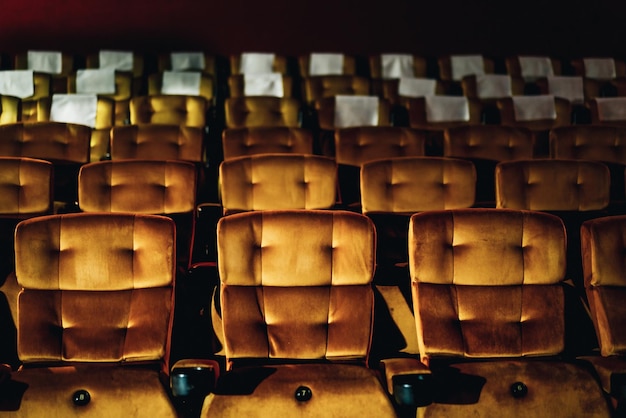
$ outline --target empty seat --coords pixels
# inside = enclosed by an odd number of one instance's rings
[[[307,154],[313,154],[313,136],[310,130],[299,128],[277,127],[241,128],[225,129],[222,133],[222,146],[224,153],[224,160],[241,156],[270,153]]]
[[[17,298],[19,291],[13,272],[15,267],[14,238],[15,227],[21,220],[53,213],[53,166],[50,162],[38,159],[14,157],[0,157],[0,193],[2,197],[0,201],[0,321],[1,325],[0,350],[0,363],[7,364],[16,369],[19,364],[16,348],[16,332]]]
[[[54,198],[60,207],[72,205],[77,201],[77,176],[81,165],[89,162],[90,144],[92,130],[87,126],[67,123],[53,122],[20,122],[15,124],[0,125],[0,156],[21,157],[28,157],[51,161],[54,165]]]
[[[235,74],[270,73],[274,72],[287,75],[289,71],[288,59],[285,55],[272,53],[272,52],[251,52],[246,51],[239,54],[230,54],[229,59],[230,73]]]
[[[218,225],[219,263],[222,293],[221,300],[224,321],[226,369],[214,391],[206,397],[201,416],[262,415],[279,413],[283,415],[365,416],[373,414],[380,417],[396,416],[387,392],[374,372],[366,366],[370,342],[373,313],[373,295],[371,280],[375,264],[374,243],[375,231],[369,220],[361,214],[332,211],[260,211],[227,216]],[[322,248],[334,248],[330,253]]]
[[[549,212],[557,215],[563,219],[567,232],[568,245],[567,272],[566,279],[571,280],[578,291],[583,295],[583,284],[582,267],[580,259],[580,226],[585,220],[607,215],[606,209],[609,203],[610,179],[609,171],[605,164],[595,161],[543,159],[500,162],[496,167],[496,207],[501,208],[518,209]]]
[[[428,60],[425,57],[413,54],[403,53],[382,53],[369,56],[369,70],[371,79],[397,79],[405,77],[411,77],[424,78],[434,75],[430,72]]]
[[[146,61],[142,53],[128,50],[122,50],[102,49],[98,51],[86,54],[85,60],[86,68],[90,69],[105,68],[121,72],[125,72],[131,74],[133,79],[133,96],[145,94],[146,90]]]
[[[599,97],[588,102],[591,115],[591,124],[601,125],[622,126],[626,125],[626,97]]]
[[[225,124],[226,128],[263,127],[300,127],[300,103],[297,99],[262,96],[251,97],[227,98],[225,101]]]
[[[578,125],[574,126],[555,128],[550,131],[550,152],[552,158],[561,159],[573,159],[599,161],[608,166],[611,176],[610,210],[614,213],[624,213],[626,201],[624,181],[624,173],[626,166],[626,129],[618,127],[605,125]]]
[[[488,74],[493,74],[495,71],[495,64],[493,60],[480,54],[450,54],[438,56],[439,79],[446,84],[446,94],[462,94],[461,83],[464,77],[469,76],[476,76]]]
[[[208,104],[205,98],[200,96],[178,95],[156,95],[152,96],[136,96],[130,99],[130,123],[134,125],[139,124],[151,124],[180,125],[184,126],[204,129],[207,125],[207,116]]]
[[[275,72],[264,74],[234,74],[228,77],[229,97],[263,96],[278,97],[293,97],[293,80],[291,76],[284,75],[280,73]]]
[[[67,92],[67,78],[75,69],[75,60],[73,55],[67,52],[55,50],[29,50],[14,54],[14,69],[19,70],[29,69],[39,73],[47,74],[51,78],[50,87],[50,94],[55,93],[63,93]]]
[[[298,63],[299,75],[303,78],[311,76],[340,75],[355,75],[357,72],[357,60],[355,56],[347,54],[340,53],[312,52],[310,53],[297,56]]]
[[[585,99],[590,100],[599,97],[610,96],[615,94],[616,86],[612,85],[614,80],[618,84],[622,84],[617,80],[626,77],[626,62],[612,57],[584,57],[582,58],[575,58],[570,61],[574,74],[583,77],[584,91]]]
[[[477,174],[476,189],[476,202],[477,206],[495,207],[495,166],[501,161],[524,159],[531,159],[533,155],[534,136],[530,130],[523,128],[518,128],[496,125],[474,125],[447,129],[444,133],[444,146],[443,155],[447,157],[463,158],[472,162],[475,166]]]
[[[485,208],[426,212],[413,215],[409,227],[409,258],[414,308],[421,362],[430,368],[432,403],[419,408],[419,416],[536,416],[610,416],[606,400],[594,375],[575,361],[569,361],[559,356],[565,349],[566,308],[562,282],[566,266],[566,240],[564,227],[558,217],[546,213]],[[565,387],[563,396],[555,395],[555,390]]]
[[[581,248],[586,292],[592,317],[599,343],[599,354],[583,357],[592,363],[606,393],[610,397],[615,408],[614,416],[623,416],[626,405],[624,374],[626,371],[624,331],[624,323],[625,313],[623,301],[626,293],[626,283],[623,266],[624,241],[622,237],[626,231],[626,216],[612,216],[587,221],[581,227]]]
[[[371,91],[369,78],[361,76],[351,75],[318,75],[316,76],[308,76],[302,79],[302,96],[307,104],[312,105],[318,100],[340,95],[369,95]]]
[[[518,95],[524,95],[525,83],[523,78],[519,77],[514,77],[507,74],[480,74],[478,75],[467,75],[460,81],[463,95],[470,99],[478,101],[483,104],[483,119],[485,124],[500,124],[501,120],[497,106],[497,100]]]
[[[311,155],[287,154],[260,154],[225,160],[220,166],[220,193],[225,214],[254,210],[287,209],[328,209],[334,207],[336,196],[336,164],[334,160],[326,157]]]
[[[3,114],[0,119],[6,121],[8,116],[13,122],[22,121],[30,121],[47,120],[49,116],[50,99],[52,94],[52,78],[50,74],[35,72],[32,70],[7,70],[5,71],[0,71],[0,94],[8,96],[12,96],[9,100],[13,102],[18,101],[17,108],[18,112],[16,117],[12,117],[8,114],[4,115],[4,110],[5,106],[9,108],[15,106],[3,99]]]
[[[78,178],[78,207],[84,212],[126,212],[165,215],[173,219],[177,226],[176,244],[176,262],[185,272],[190,266],[195,220],[197,169],[191,162],[171,160],[137,160],[129,159],[94,162],[82,166]]]
[[[554,75],[562,75],[562,66],[561,61],[553,57],[538,55],[513,55],[505,58],[505,65],[508,74],[512,76],[521,77],[528,83],[533,83],[536,79]]]
[[[3,376],[2,416],[27,417],[46,415],[70,416],[85,413],[101,416],[124,416],[131,411],[134,416],[157,417],[173,417],[177,415],[160,377],[169,370],[169,344],[174,303],[173,295],[175,268],[175,227],[170,219],[158,216],[125,214],[78,214],[42,216],[21,222],[16,229],[16,275],[21,291],[18,304],[18,353],[23,365],[18,371]]]
[[[372,160],[398,157],[423,156],[426,138],[425,132],[408,128],[384,126],[375,127],[354,127],[337,129],[334,133],[334,143],[335,157],[338,167],[338,174],[339,188],[342,206],[359,211],[358,207],[361,201],[360,194],[360,171],[362,164]]]

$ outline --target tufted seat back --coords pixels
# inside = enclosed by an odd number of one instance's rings
[[[311,131],[299,128],[277,127],[269,127],[265,128],[236,128],[223,130],[222,139],[224,159],[228,159],[242,156],[266,153],[309,154],[313,154],[313,135]]]
[[[206,116],[208,104],[205,98],[198,96],[172,95],[153,95],[149,96],[136,96],[130,99],[130,124],[165,124],[180,125],[198,128],[204,128],[207,124]]]
[[[284,97],[284,98],[264,96],[251,96],[247,97],[227,98],[225,102],[225,119],[227,128],[260,127],[296,127],[300,126],[299,116],[300,112],[300,103],[297,99]]]

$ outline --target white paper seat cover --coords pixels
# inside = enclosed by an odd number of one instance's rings
[[[87,69],[77,70],[76,77],[76,92],[79,94],[113,94],[116,92],[115,81],[115,70],[111,68],[107,68],[105,69]]]
[[[451,65],[452,79],[459,82],[464,77],[468,75],[480,75],[485,74],[484,65],[484,61],[482,55],[453,55],[450,57]]]
[[[0,71],[0,94],[4,95],[17,97],[23,99],[34,95],[34,70],[8,70],[6,71]]]
[[[313,76],[322,75],[339,75],[343,74],[344,58],[344,54],[334,53],[311,53],[309,57],[309,75]]]
[[[512,97],[512,88],[511,77],[507,75],[485,74],[476,76],[476,85],[477,97],[481,99],[495,99],[508,97]]]
[[[381,61],[382,79],[391,79],[415,77],[414,64],[414,57],[410,54],[381,54]]]
[[[524,56],[518,57],[522,77],[526,80],[530,80],[538,78],[550,76],[554,74],[551,59],[548,57]]]
[[[566,99],[573,103],[580,103],[584,102],[583,78],[579,76],[550,76],[547,77],[549,93],[557,97],[565,98]]]
[[[282,74],[278,73],[268,73],[264,74],[244,74],[244,96],[266,96],[283,97],[284,95]]]
[[[89,94],[54,94],[52,98],[50,117],[51,121],[80,124],[95,128],[97,108],[97,96]]]
[[[200,95],[201,76],[201,72],[181,71],[164,71],[162,75],[162,80],[161,93],[167,95],[185,95],[196,96]]]
[[[379,122],[379,101],[378,97],[374,96],[346,95],[339,95],[335,97],[334,122],[334,127],[341,128],[363,126],[377,126]]]
[[[133,71],[134,65],[134,57],[132,52],[128,51],[101,50],[99,53],[99,68],[110,68],[121,71]]]
[[[469,103],[466,97],[436,95],[425,97],[426,109],[426,118],[428,122],[467,122],[470,120]]]
[[[433,79],[409,77],[400,77],[398,85],[398,94],[403,97],[415,98],[435,95],[437,82]]]
[[[275,54],[271,53],[260,53],[246,52],[241,54],[240,59],[240,74],[258,74],[273,73],[273,65],[275,58]]]
[[[170,52],[171,71],[204,71],[206,63],[204,54],[200,52]]]
[[[519,121],[548,120],[552,120],[556,119],[556,109],[553,95],[539,95],[535,96],[514,96],[512,97],[515,119]]]
[[[598,119],[602,121],[626,121],[626,97],[612,97],[608,98],[595,98],[598,112]]]
[[[592,79],[604,80],[608,80],[616,78],[616,73],[615,62],[613,58],[583,58],[584,73],[585,77]]]
[[[62,70],[62,53],[55,51],[27,51],[27,67],[33,71],[51,74],[61,74]]]

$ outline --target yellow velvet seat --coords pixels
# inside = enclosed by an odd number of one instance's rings
[[[130,119],[130,99],[133,95],[133,79],[131,73],[116,71],[114,81],[115,89],[115,93],[98,93],[99,96],[111,99],[114,103],[114,125],[121,125],[128,124]],[[76,76],[76,71],[68,76],[68,93],[77,93]]]
[[[596,125],[572,125],[574,126],[557,128],[550,130],[550,152],[552,158],[561,159],[573,159],[601,161],[608,166],[611,174],[611,194],[610,209],[615,213],[623,213],[626,202],[624,179],[624,172],[626,165],[626,129],[614,126]]]
[[[31,121],[41,121],[49,119],[49,109],[53,86],[52,76],[46,73],[34,72],[33,75],[33,94],[32,96],[21,99],[21,110],[19,120],[24,122]]]
[[[373,54],[368,57],[368,62],[369,74],[371,81],[371,92],[390,101],[394,105],[399,103],[398,85],[401,78],[436,78],[434,72],[430,68],[428,60],[423,56],[411,54],[384,54]],[[444,94],[443,85],[439,82],[437,82],[437,94]]]
[[[488,416],[527,417],[610,416],[607,402],[594,375],[586,368],[560,357],[565,348],[566,305],[562,284],[566,266],[566,240],[564,226],[557,216],[537,212],[484,208],[426,212],[412,215],[409,228],[409,262],[416,324],[421,361],[429,366],[433,380],[432,404],[418,408],[418,416],[445,417]]]
[[[131,159],[95,162],[82,166],[78,178],[78,206],[82,212],[126,212],[163,215],[170,217],[175,221],[177,229],[177,259],[177,264],[186,271],[189,267],[195,222],[197,169],[191,162],[171,160],[135,160]]]
[[[54,162],[54,200],[67,204],[73,204],[77,197],[77,178],[79,167],[89,161],[90,144],[92,131],[89,126],[56,122],[21,122],[13,124],[0,125],[0,155],[4,156],[37,158]]]
[[[294,98],[261,96],[248,96],[250,97],[227,98],[224,103],[225,119],[225,124],[226,128],[281,127],[286,127],[295,128],[301,126],[300,119],[301,105],[299,100]]]
[[[307,54],[302,54],[297,57],[298,70],[301,79],[313,75],[327,75],[331,74],[340,75],[355,75],[357,72],[357,57],[351,54],[335,53],[319,53],[314,52]],[[328,62],[334,59],[334,65]],[[338,61],[342,65],[337,65]],[[326,61],[324,55],[327,55]]]
[[[626,102],[626,97],[619,96],[617,97],[598,97],[589,101],[588,104],[591,116],[591,123],[594,125],[605,125],[622,127],[626,126],[626,117],[623,112],[623,109]]]
[[[5,124],[18,122],[21,118],[21,100],[18,98],[10,96],[2,95],[0,98],[0,124]]]
[[[420,156],[424,155],[426,136],[424,132],[408,128],[385,126],[377,127],[356,127],[336,129],[334,133],[334,153],[338,168],[338,177],[341,201],[344,207],[352,206],[357,208],[360,203],[360,169],[362,164],[372,160],[397,157]]]
[[[625,312],[623,303],[626,284],[623,269],[624,233],[626,229],[626,218],[622,215],[589,220],[581,226],[581,248],[586,292],[592,317],[599,343],[600,355],[588,356],[584,358],[592,363],[600,378],[605,392],[611,396],[612,402],[616,409],[614,416],[622,416],[624,409],[624,376],[626,372],[626,362],[624,358],[626,343],[624,329]]]
[[[327,157],[302,154],[259,154],[229,159],[221,163],[219,172],[221,200],[225,215],[245,211],[291,209],[328,209],[334,206],[336,197],[337,171],[335,161]]]
[[[0,325],[0,364],[8,364],[15,368],[19,363],[16,350],[16,334],[15,321],[17,309],[17,295],[19,291],[13,272],[14,268],[14,231],[17,224],[22,220],[37,216],[51,214],[53,209],[53,166],[50,162],[38,159],[14,157],[0,157],[0,227]]]
[[[176,417],[176,412],[159,377],[167,370],[170,332],[174,304],[175,226],[169,218],[151,215],[79,213],[75,214],[43,216],[21,222],[16,229],[16,276],[21,289],[18,305],[18,354],[24,365],[3,382],[3,390],[0,394],[2,415],[9,417],[55,416],[74,416],[87,414],[98,417],[127,415],[153,417]]]
[[[391,417],[396,416],[388,395],[375,372],[366,366],[370,343],[374,300],[371,281],[375,265],[375,231],[370,221],[364,215],[340,211],[257,211],[223,217],[218,226],[219,262],[227,371],[222,374],[214,391],[206,397],[201,415],[205,417],[230,416]]]
[[[423,56],[412,54],[405,54],[410,56],[411,65],[410,67],[411,71],[405,76],[416,77],[426,77],[430,76],[428,64],[428,60]],[[381,79],[386,78],[383,66],[383,54],[373,54],[368,57],[368,63],[371,79]],[[388,54],[392,56],[396,54]]]
[[[413,213],[434,210],[471,207],[474,203],[476,173],[473,164],[467,160],[437,157],[396,157],[375,160],[363,163],[361,170],[361,212],[373,220],[377,234],[377,267],[374,283],[382,298],[377,310],[379,321],[374,331],[373,357],[388,358],[403,354],[419,355],[410,300],[410,284],[408,272],[408,226],[410,217]]]
[[[101,51],[87,53],[85,56],[85,62],[86,68],[92,69],[101,68],[115,68],[116,71],[125,72],[131,75],[133,80],[133,89],[132,96],[143,95],[147,90],[146,70],[147,66],[146,59],[143,53],[136,51],[116,50],[99,50]],[[108,54],[114,58],[106,58],[112,62],[102,63],[101,61],[102,54]],[[115,55],[129,55],[121,60],[129,58],[129,61],[116,61]]]
[[[207,111],[208,105],[205,98],[198,96],[174,95],[158,95],[154,96],[136,96],[130,99],[130,123],[134,125],[141,124],[151,124],[180,125],[204,129],[207,125]]]
[[[370,86],[370,79],[366,77],[353,75],[320,75],[316,76],[308,76],[302,79],[302,93],[306,103],[311,104],[318,100],[339,95],[369,95],[371,91]]]
[[[477,172],[476,193],[476,205],[495,208],[495,167],[498,162],[504,161],[533,158],[534,137],[531,131],[527,129],[495,125],[477,125],[452,128],[444,130],[443,155],[447,157],[461,158],[466,159],[474,163]]]
[[[168,71],[199,71],[207,74],[213,77],[217,76],[217,58],[215,55],[201,51],[171,51],[157,54],[157,69],[159,72]]]
[[[339,127],[335,118],[336,102],[337,95],[333,97],[326,97],[315,101],[314,105],[317,115],[318,124],[321,129],[333,131]],[[379,99],[378,106],[378,120],[376,126],[391,126],[391,107],[388,101],[384,99]],[[351,94],[350,96],[362,96],[357,94]],[[372,96],[364,96],[368,98]]]
[[[606,215],[610,197],[610,175],[607,166],[597,161],[543,159],[500,162],[496,167],[495,175],[496,185],[496,207],[500,208],[519,209],[550,212],[562,218],[567,231],[567,279],[572,281],[576,289],[583,296],[583,278],[580,257],[580,225],[586,220]]]
[[[445,84],[445,90],[447,94],[458,94],[463,92],[462,87],[462,81],[464,77],[477,75],[492,74],[495,72],[495,63],[493,59],[479,54],[472,55],[472,54],[463,55],[451,54],[447,54],[438,56],[437,61],[439,73],[439,79]]]
[[[306,154],[313,154],[313,135],[310,130],[299,128],[276,127],[258,128],[241,128],[225,129],[222,133],[222,144],[224,160],[241,156],[258,154],[271,153]]]
[[[265,55],[272,55],[271,63],[270,65],[269,72],[274,72],[286,75],[288,74],[289,65],[288,58],[286,55],[261,52],[258,54]],[[243,74],[246,72],[246,68],[242,68],[242,57],[244,57],[244,54],[257,54],[257,52],[244,52],[240,54],[232,54],[228,57],[230,70],[230,74]]]

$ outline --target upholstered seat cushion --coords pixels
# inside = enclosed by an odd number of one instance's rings
[[[252,368],[242,368],[233,371],[219,382],[216,392],[206,397],[201,417],[293,417],[297,416],[316,417],[376,417],[395,416],[392,404],[374,372],[361,366],[332,364],[299,364],[297,365],[280,365]],[[297,401],[294,394],[301,385],[310,388],[312,393],[311,399],[307,401]]]
[[[159,377],[159,371],[153,368],[94,366],[69,366],[65,367],[23,369],[13,375],[12,380],[5,382],[0,393],[0,415],[4,417],[39,417],[62,418],[74,416],[107,417],[176,417],[176,412]],[[92,400],[86,406],[75,406],[72,400],[75,392],[82,389],[88,391]]]

